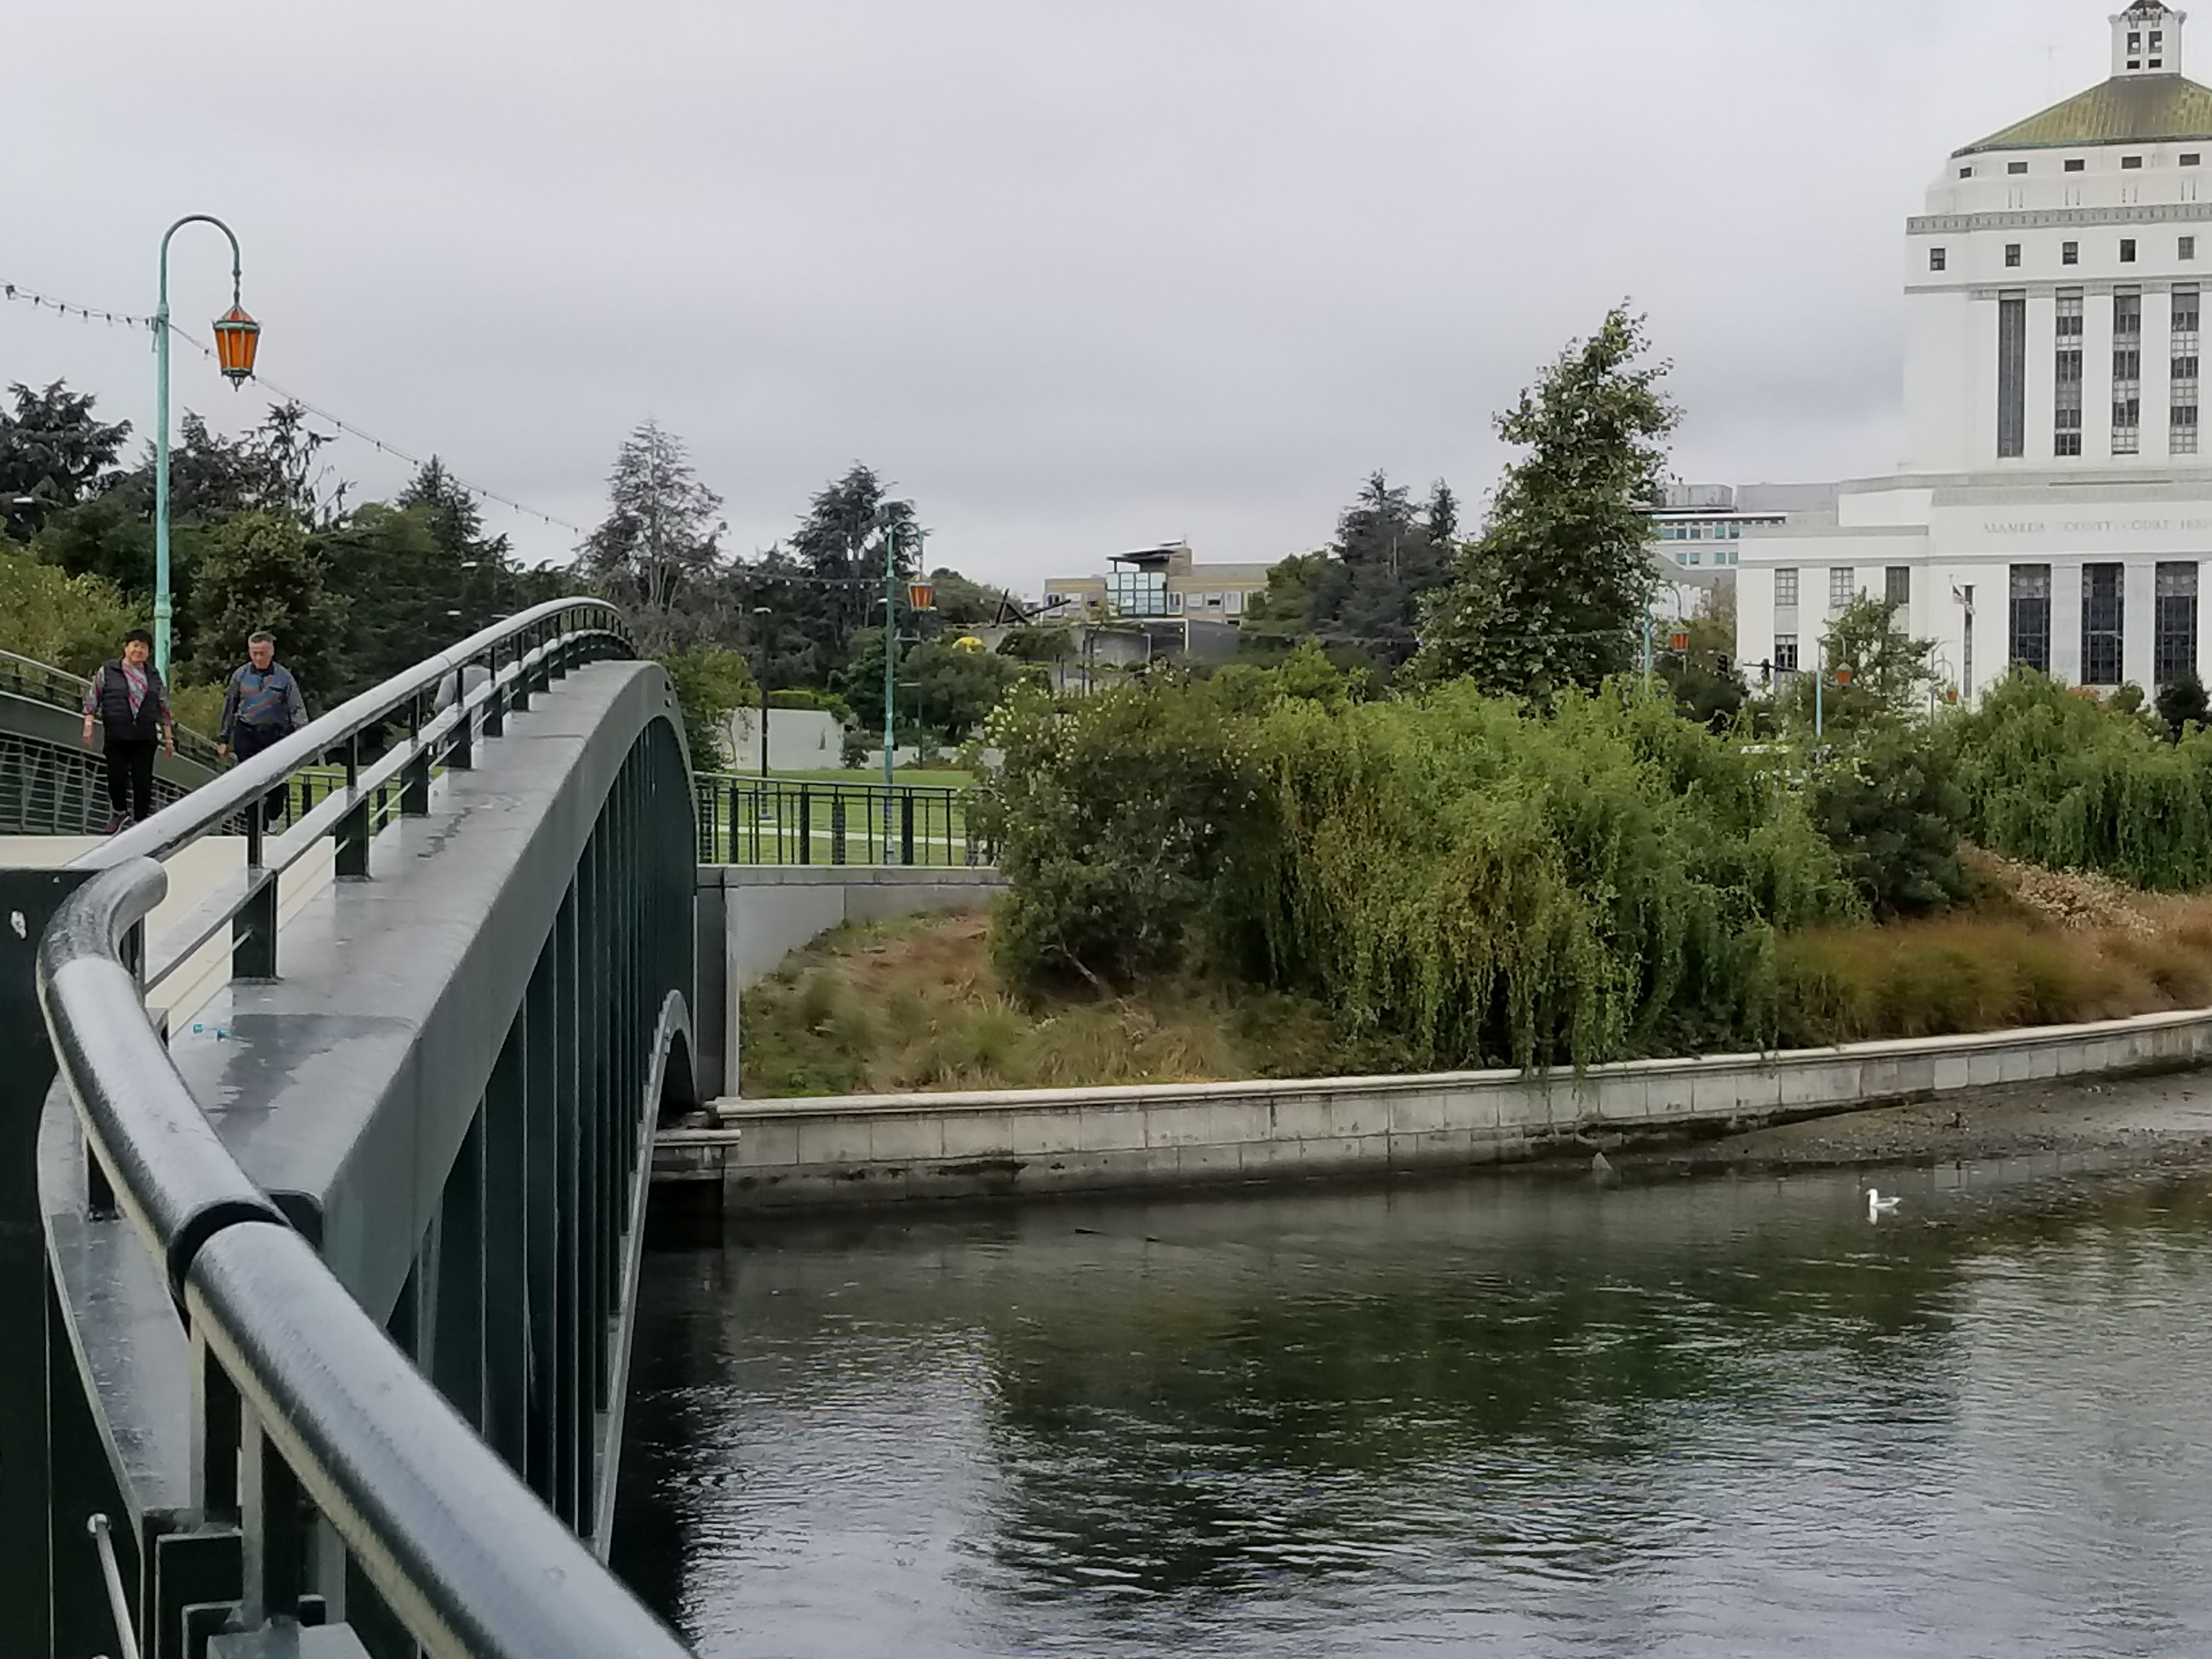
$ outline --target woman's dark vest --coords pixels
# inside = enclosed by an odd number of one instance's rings
[[[124,665],[118,660],[111,660],[100,670],[99,704],[106,732],[111,737],[124,739],[154,739],[160,736],[162,684],[156,671],[149,662],[142,671],[146,677],[147,690],[135,714],[131,708]]]

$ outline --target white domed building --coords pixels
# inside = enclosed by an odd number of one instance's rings
[[[2021,660],[2072,684],[2155,686],[2189,669],[2212,683],[2202,609],[2212,556],[2212,455],[2202,441],[2200,343],[2205,283],[2212,264],[2212,92],[2183,76],[2186,14],[2146,3],[2112,18],[2112,76],[2100,85],[1956,152],[1907,229],[1906,458],[1897,477],[1743,494],[1746,503],[1785,509],[1787,518],[1745,529],[1737,566],[1739,661],[1784,672],[1811,670],[1831,617],[1856,594],[1904,600],[1903,624],[1938,644],[1939,665],[1971,697]]]

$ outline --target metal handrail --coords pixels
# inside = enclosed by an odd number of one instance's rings
[[[436,692],[449,678],[465,688],[465,671],[489,659],[493,673],[475,692],[462,696],[417,734],[416,740],[458,733],[463,719],[503,695],[508,686],[545,660],[550,642],[586,633],[603,634],[629,647],[619,608],[600,599],[570,598],[547,602],[483,629],[459,644],[365,691],[213,782],[109,840],[74,862],[77,867],[107,868],[138,857],[162,858],[211,833],[262,799],[272,787],[343,745],[352,745],[399,708]],[[594,629],[570,629],[564,625],[571,617],[597,616],[605,625]],[[356,777],[349,784],[348,804],[357,806],[371,786]],[[501,647],[509,648],[505,667],[500,664]]]
[[[167,891],[167,872],[143,856],[96,874],[67,902],[40,942],[37,985],[63,1077],[119,1207],[165,1268],[173,1296],[293,1477],[423,1650],[436,1659],[682,1659],[683,1647],[483,1442],[358,1304],[228,1152],[149,1022],[123,945]]]

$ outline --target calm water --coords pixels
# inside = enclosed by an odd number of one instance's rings
[[[2212,1640],[2212,1171],[2106,1174],[2045,1162],[1878,1176],[1905,1207],[1870,1226],[1853,1176],[1657,1180],[1605,1191],[1578,1179],[972,1213],[775,1232],[647,1259],[617,1564],[706,1654],[755,1659],[1024,1655],[1360,1656],[1425,1650],[1526,1656],[2206,1656]]]

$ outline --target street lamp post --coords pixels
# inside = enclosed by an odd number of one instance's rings
[[[769,775],[769,722],[770,708],[768,674],[769,654],[766,639],[768,623],[763,619],[759,624],[762,640],[760,672],[761,718],[760,722],[760,775],[765,781]],[[771,606],[754,606],[751,613],[756,618],[765,619],[774,615]]]
[[[896,655],[897,548],[901,530],[910,531],[919,546],[926,541],[926,532],[917,525],[894,520],[888,526],[885,537],[885,658],[884,687],[884,779],[887,793],[895,787],[895,683]]]
[[[167,289],[169,241],[186,224],[206,222],[223,231],[233,251],[234,305],[214,325],[219,366],[235,387],[252,375],[258,344],[258,325],[240,307],[241,259],[238,239],[226,224],[209,215],[189,215],[174,222],[164,234],[160,247],[158,303],[155,321],[157,366],[155,489],[155,657],[157,669],[166,680],[170,671],[173,626],[169,504],[169,434],[170,331]]]

